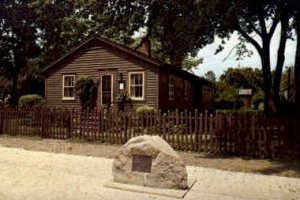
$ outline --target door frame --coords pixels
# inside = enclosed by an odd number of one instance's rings
[[[105,76],[110,76],[111,78],[111,106],[110,104],[111,108],[113,106],[114,96],[114,73],[112,72],[103,72],[105,73],[101,73],[99,76],[100,79],[99,84],[100,88],[99,92],[100,90],[100,96],[99,94],[100,99],[99,104],[100,102],[100,107],[104,106],[102,102],[102,96],[103,98],[102,93],[103,95],[102,90],[102,79],[103,81],[102,77]]]

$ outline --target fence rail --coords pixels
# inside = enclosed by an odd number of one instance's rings
[[[19,135],[36,135],[44,138],[63,139],[77,138],[89,141],[97,141],[114,144],[123,144],[131,138],[140,135],[159,135],[164,139],[174,148],[178,150],[189,151],[214,153],[256,157],[265,158],[271,158],[289,156],[300,157],[300,128],[297,119],[289,118],[267,118],[263,116],[237,115],[239,114],[229,115],[211,115],[207,113],[189,112],[170,112],[164,113],[160,112],[154,113],[132,113],[110,112],[103,110],[88,112],[82,112],[79,110],[55,109],[41,109],[39,110],[0,110],[0,134]]]

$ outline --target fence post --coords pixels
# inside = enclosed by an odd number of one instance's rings
[[[45,137],[45,124],[46,126],[45,116],[46,114],[45,109],[42,109],[41,114],[41,131],[40,135],[42,138]]]
[[[68,136],[69,140],[72,136],[74,128],[73,130],[74,127],[73,126],[74,113],[74,109],[73,107],[70,113],[70,110],[66,110],[69,112],[69,127],[68,131],[69,130]]]
[[[3,116],[3,112],[0,112],[0,135],[3,134],[3,121],[4,117]]]

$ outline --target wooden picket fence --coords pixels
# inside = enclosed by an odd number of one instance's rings
[[[154,113],[131,113],[113,112],[105,110],[97,110],[90,112],[81,112],[80,110],[56,109],[20,110],[12,110],[9,109],[0,111],[0,134],[19,135],[30,135],[56,139],[80,139],[90,141],[98,141],[113,144],[123,144],[131,138],[142,135],[159,135],[169,143],[174,149],[186,151],[205,152],[209,153],[267,158],[271,158],[289,156],[296,157],[300,157],[300,130],[298,120],[291,118],[269,118],[262,116],[256,116],[232,114],[232,115],[200,113],[196,110],[192,112],[185,111],[181,112],[177,111],[164,113],[160,112]]]

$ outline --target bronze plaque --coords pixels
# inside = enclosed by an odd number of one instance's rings
[[[151,173],[152,161],[152,157],[150,156],[133,156],[132,165],[132,171],[142,172],[147,173]]]

